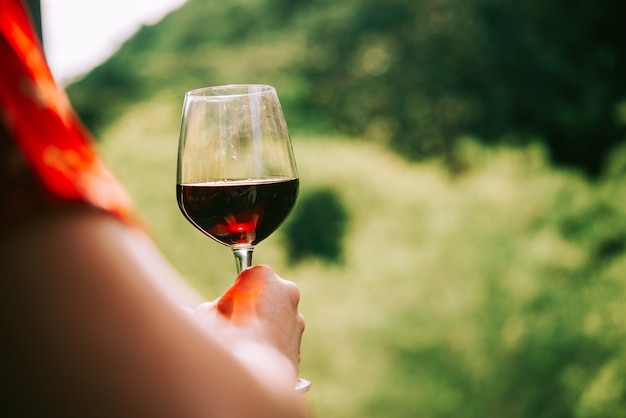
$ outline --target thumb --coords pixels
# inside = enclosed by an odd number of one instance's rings
[[[256,315],[257,311],[256,303],[259,297],[265,289],[267,281],[266,275],[261,272],[262,266],[255,266],[247,269],[240,273],[233,284],[224,293],[217,301],[217,309],[221,314],[234,321],[243,320]]]

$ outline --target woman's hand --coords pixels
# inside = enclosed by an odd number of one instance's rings
[[[108,214],[80,207],[40,211],[40,217],[0,241],[0,264],[7,279],[0,282],[0,327],[9,338],[3,348],[7,355],[0,359],[0,384],[11,388],[1,398],[5,405],[22,408],[25,416],[152,417],[303,417],[307,415],[305,399],[294,391],[297,375],[298,352],[304,322],[297,311],[298,291],[296,286],[277,277],[270,268],[260,266],[244,271],[218,301],[202,305],[192,317],[180,309],[181,297],[170,295],[179,292],[155,246]]]
[[[200,305],[193,314],[200,322],[206,328],[243,361],[254,367],[260,374],[267,373],[277,374],[278,368],[285,370],[290,385],[294,385],[297,374],[300,354],[300,344],[304,328],[304,318],[297,312],[300,295],[298,287],[292,282],[284,280],[276,275],[269,266],[257,265],[244,270],[237,278],[232,286],[217,300]],[[277,364],[268,363],[270,358],[274,358]]]

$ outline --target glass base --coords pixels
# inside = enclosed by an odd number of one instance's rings
[[[309,391],[312,385],[312,383],[311,382],[307,380],[302,378],[298,378],[298,381],[295,387],[295,391],[298,393],[303,394]]]

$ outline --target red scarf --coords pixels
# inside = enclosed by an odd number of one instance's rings
[[[22,0],[0,0],[0,119],[14,139],[26,159],[47,189],[53,194],[67,199],[82,200],[126,219],[130,218],[131,208],[130,200],[124,189],[100,161],[91,146],[93,140],[72,108],[64,91],[57,86],[44,57],[43,49],[31,24],[30,16]]]

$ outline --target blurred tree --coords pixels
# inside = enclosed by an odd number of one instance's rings
[[[327,188],[321,188],[310,191],[301,198],[296,210],[287,223],[284,230],[289,258],[291,262],[296,263],[308,258],[315,258],[332,263],[340,263],[343,259],[343,242],[347,227],[348,214],[341,200],[335,191]]]
[[[626,135],[626,119],[622,116],[626,94],[626,80],[622,75],[626,66],[626,51],[622,46],[626,33],[622,20],[626,13],[626,3],[616,0],[596,2],[485,0],[460,1],[424,0],[353,0],[342,17],[322,21],[309,35],[309,55],[302,69],[311,80],[309,103],[312,109],[331,119],[334,125],[354,134],[387,139],[392,147],[411,158],[443,154],[454,165],[453,143],[461,135],[472,134],[487,142],[545,140],[554,162],[579,167],[593,176],[600,171],[607,152]],[[329,10],[321,16],[332,15],[335,5],[328,5]]]
[[[279,0],[214,2],[191,0],[155,26],[143,28],[108,62],[67,90],[80,113],[93,129],[101,128],[133,101],[143,100],[161,88],[181,91],[201,85],[232,82],[231,78],[263,82],[287,79],[292,93],[287,103],[289,117],[310,129],[328,128],[384,142],[410,160],[443,155],[451,168],[463,168],[456,154],[456,140],[469,134],[487,143],[545,141],[554,162],[580,168],[592,176],[601,172],[607,153],[626,136],[626,49],[621,45],[626,37],[626,1],[604,0],[596,2],[485,0],[345,0],[339,3],[328,0],[296,1]],[[252,59],[261,48],[271,48],[276,56],[261,55]],[[107,102],[92,99],[105,90]],[[276,59],[284,48],[287,58]],[[215,57],[215,51],[229,52]]]
[[[502,92],[488,91],[488,99],[485,103],[495,116],[491,122],[487,116],[476,120],[474,131],[492,136],[507,130],[528,135],[542,136],[545,140],[556,163],[579,165],[591,174],[597,174],[601,169],[608,150],[625,137],[626,120],[620,120],[617,113],[626,96],[626,80],[622,75],[626,67],[626,51],[623,47],[626,31],[623,18],[626,14],[626,6],[624,2],[610,0],[597,2],[569,2],[561,0],[548,2],[533,1],[517,2],[507,1],[506,7],[494,0],[485,0],[481,10],[481,20],[490,39],[485,53],[497,57],[491,67],[491,74],[498,77],[496,85]],[[483,79],[483,86],[488,88],[490,79]],[[486,128],[481,132],[480,125]]]
[[[122,113],[125,105],[144,98],[144,81],[139,78],[137,71],[128,70],[132,65],[124,55],[115,55],[104,65],[96,67],[90,74],[88,83],[73,84],[67,87],[67,91],[83,122],[97,134],[109,123]]]

